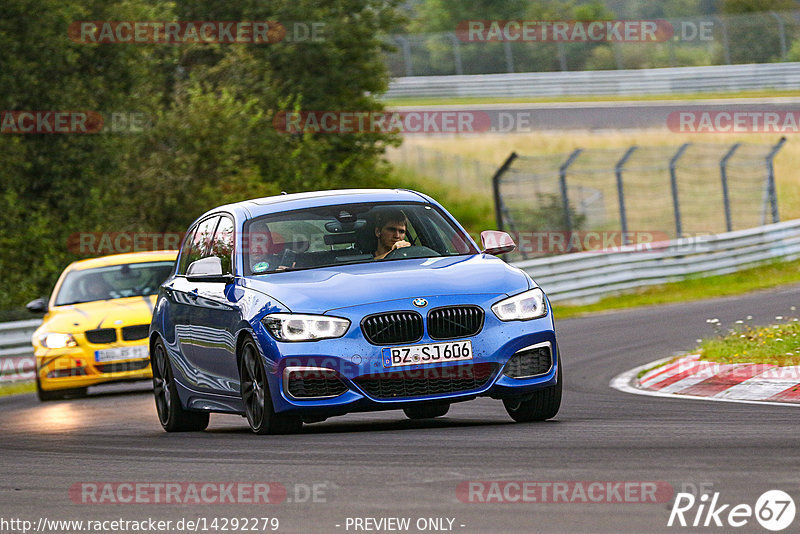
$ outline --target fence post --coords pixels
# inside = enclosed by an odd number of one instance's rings
[[[562,203],[564,212],[564,217],[565,229],[568,233],[572,231],[572,221],[568,196],[568,190],[566,178],[567,169],[581,153],[584,149],[578,148],[570,154],[565,162],[559,167],[559,181],[562,199]]]
[[[560,67],[560,71],[567,71],[568,67],[565,46],[562,41],[557,41],[557,51],[559,59]]]
[[[726,232],[732,232],[732,222],[730,206],[729,191],[727,177],[727,163],[741,144],[736,142],[727,152],[720,161],[720,172],[722,187],[726,226]]]
[[[412,59],[411,61],[410,41],[404,37],[400,36],[395,36],[395,39],[400,42],[401,48],[403,52],[403,56],[404,60],[406,76],[413,76]]]
[[[627,220],[624,196],[623,179],[622,173],[624,165],[637,148],[637,145],[632,145],[615,165],[615,172],[619,206],[621,227],[623,235],[623,244],[625,245],[629,244]]]
[[[784,135],[770,151],[766,158],[767,170],[768,190],[770,199],[772,220],[773,224],[779,222],[779,218],[775,180],[773,164],[774,157],[786,141],[786,137]]]
[[[777,20],[779,27],[780,35],[781,57],[782,61],[786,59],[787,51],[787,47],[785,31],[785,27],[783,19],[774,11],[768,12]]]
[[[514,161],[518,156],[516,152],[511,152],[511,153],[500,167],[496,171],[492,178],[492,183],[494,199],[496,219],[498,229],[502,231],[504,230],[503,212],[504,208],[500,192],[500,180]]]
[[[459,41],[456,35],[452,33],[445,34],[450,38],[453,44],[453,50],[455,65],[455,70],[457,75],[463,75],[463,69],[460,51],[460,46]]]
[[[720,16],[713,17],[718,21],[722,29],[723,43],[722,42],[726,64],[730,65],[731,63],[730,46],[727,28],[727,26],[723,20]]]
[[[677,162],[691,143],[685,143],[679,147],[679,148],[672,158],[670,160],[669,165],[670,177],[673,200],[673,204],[676,230],[676,238],[681,238],[683,233],[682,228],[676,173],[676,168]]]
[[[515,71],[512,51],[509,40],[504,40],[503,42],[506,64],[507,68],[507,72],[512,73],[516,72]]]

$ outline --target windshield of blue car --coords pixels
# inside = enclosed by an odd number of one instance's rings
[[[243,255],[245,274],[249,275],[341,265],[351,263],[381,262],[414,258],[427,258],[473,254],[478,252],[468,236],[435,206],[420,203],[347,204],[287,212],[259,217],[246,223],[243,236]],[[389,237],[380,237],[381,226]]]
[[[61,285],[55,300],[55,306],[74,304],[96,301],[157,294],[161,283],[169,277],[174,266],[174,262],[147,262],[107,266],[81,270],[73,270],[67,273]]]

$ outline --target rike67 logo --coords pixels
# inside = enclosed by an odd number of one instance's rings
[[[691,493],[678,493],[675,498],[667,525],[685,527],[713,527],[738,528],[749,524],[753,518],[764,528],[771,531],[781,531],[793,524],[796,512],[795,504],[791,496],[780,490],[768,490],[760,496],[753,507],[748,504],[731,505],[720,501],[720,493],[704,494],[697,498]]]

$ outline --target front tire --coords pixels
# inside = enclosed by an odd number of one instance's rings
[[[512,398],[503,400],[504,405],[508,414],[515,422],[524,422],[543,421],[555,417],[559,410],[562,396],[562,371],[559,367],[557,380],[556,384],[535,392],[531,398],[527,400],[523,400]]]
[[[266,372],[259,352],[254,342],[249,338],[242,343],[239,369],[240,375],[240,389],[248,423],[252,431],[257,434],[287,434],[299,431],[302,427],[302,419],[297,416],[275,413],[266,378]]]
[[[413,420],[430,419],[446,415],[451,405],[449,404],[425,405],[408,407],[403,409],[404,413],[408,418]]]
[[[209,423],[209,413],[189,411],[184,409],[179,398],[167,352],[162,340],[158,338],[153,346],[153,352],[151,356],[151,365],[153,373],[153,389],[159,420],[165,431],[170,432],[199,431],[205,430]]]

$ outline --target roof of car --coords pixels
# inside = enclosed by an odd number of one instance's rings
[[[71,264],[69,268],[80,270],[105,266],[156,261],[174,261],[178,255],[178,250],[163,250],[161,251],[149,251],[126,253],[105,256],[76,261]]]
[[[418,201],[422,199],[420,194],[410,190],[402,189],[345,189],[341,190],[317,191],[289,194],[284,194],[245,201],[245,204],[250,203],[258,205],[263,205],[287,202],[295,202],[300,200],[317,199],[321,200],[320,205],[335,203],[325,201],[331,197],[352,196],[358,196],[359,200],[368,201],[395,200],[414,200]],[[336,202],[342,199],[336,198]]]
[[[345,189],[285,194],[247,200],[219,207],[210,211],[235,211],[243,208],[251,217],[273,212],[318,207],[343,203],[378,202],[392,202],[397,201],[404,202],[428,202],[432,200],[425,195],[408,189]]]

